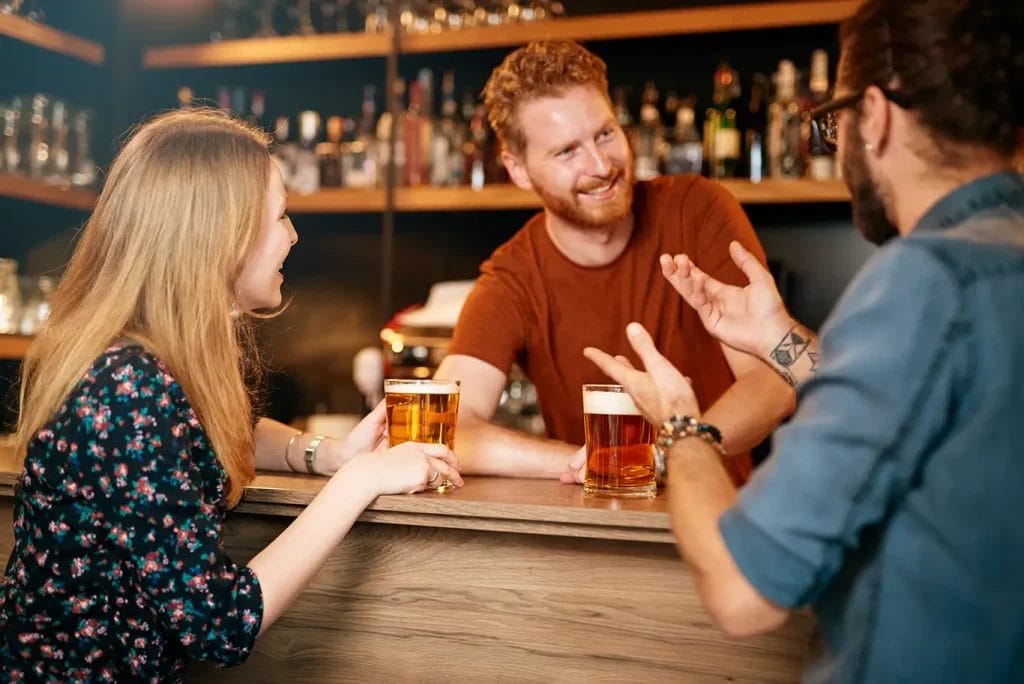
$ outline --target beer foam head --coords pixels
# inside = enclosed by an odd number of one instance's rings
[[[385,381],[385,392],[390,393],[417,394],[456,394],[460,392],[459,381],[454,380],[442,381],[434,381],[426,382],[414,380],[394,380],[390,379]]]
[[[605,391],[584,391],[583,395],[584,413],[603,415],[641,415],[633,400],[627,392]]]

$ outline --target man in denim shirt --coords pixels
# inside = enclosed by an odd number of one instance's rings
[[[776,629],[796,607],[813,606],[825,646],[805,672],[805,681],[864,682],[1024,682],[1024,589],[1019,578],[1024,555],[1024,181],[1010,166],[1024,114],[1024,3],[993,0],[868,0],[844,27],[836,98],[816,111],[819,143],[837,142],[845,179],[851,189],[856,224],[869,239],[883,245],[847,290],[823,329],[821,340],[789,317],[767,272],[736,243],[731,252],[751,282],[743,289],[712,280],[684,256],[662,259],[663,272],[721,341],[761,358],[799,388],[798,411],[778,434],[771,459],[738,494],[719,464],[717,430],[699,421],[699,410],[686,381],[655,349],[647,333],[634,323],[627,330],[647,373],[594,349],[585,354],[626,387],[660,433],[675,535],[709,612],[727,633],[742,636]]]

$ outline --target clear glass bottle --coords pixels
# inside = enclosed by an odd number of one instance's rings
[[[703,148],[700,135],[695,125],[695,115],[693,99],[682,100],[677,109],[675,126],[673,131],[671,145],[666,161],[666,174],[673,175],[688,173],[695,174],[700,174],[702,168]]]
[[[770,173],[773,178],[798,178],[804,175],[804,167],[801,146],[801,115],[800,106],[796,98],[796,72],[794,64],[788,60],[781,60],[776,77],[776,96],[769,108],[767,142]]]
[[[308,195],[316,193],[320,186],[320,170],[315,150],[315,146],[320,133],[320,115],[316,111],[309,110],[299,113],[299,143],[296,153],[291,187],[299,194]]]
[[[835,158],[828,150],[814,144],[810,131],[810,110],[827,101],[829,88],[828,57],[826,50],[813,50],[809,83],[810,99],[807,109],[803,114],[802,135],[808,154],[808,176],[815,180],[829,180],[835,177]]]

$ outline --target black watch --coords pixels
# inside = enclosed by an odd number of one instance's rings
[[[704,441],[715,449],[720,457],[724,458],[726,454],[722,444],[721,432],[711,424],[699,422],[694,417],[674,415],[662,423],[658,430],[655,441],[655,467],[656,479],[663,484],[667,478],[667,453],[674,442],[685,437],[696,437]]]

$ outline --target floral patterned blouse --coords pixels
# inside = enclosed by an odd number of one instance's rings
[[[221,545],[227,479],[184,392],[161,361],[136,345],[114,346],[101,355],[51,420],[29,444],[25,467],[17,485],[14,512],[14,547],[0,589],[0,669],[9,681],[76,682],[178,681],[183,677],[186,656],[225,665],[241,663],[252,650],[262,617],[262,597],[258,580],[249,568],[235,564],[224,553]]]

